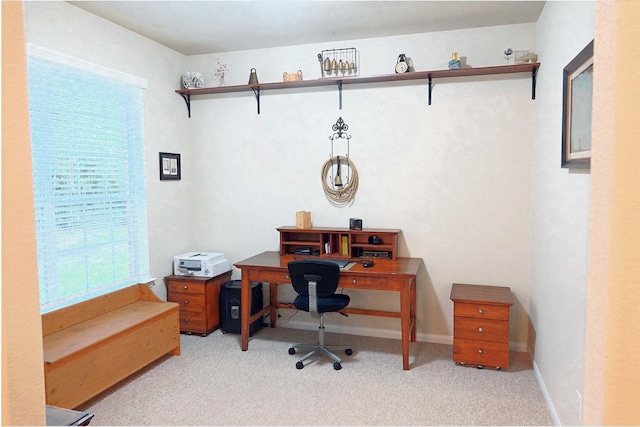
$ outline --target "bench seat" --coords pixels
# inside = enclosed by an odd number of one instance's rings
[[[76,407],[166,354],[180,355],[178,304],[160,301],[145,284],[129,287],[43,315],[43,354],[45,374],[46,404],[71,409]]]

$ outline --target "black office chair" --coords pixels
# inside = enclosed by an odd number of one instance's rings
[[[351,346],[325,346],[324,321],[323,312],[336,312],[346,307],[350,301],[350,296],[335,293],[338,286],[340,270],[337,264],[327,261],[315,260],[299,260],[288,262],[288,268],[292,284],[298,295],[294,301],[294,305],[297,309],[309,312],[313,318],[319,318],[319,340],[317,345],[295,344],[289,349],[289,354],[293,355],[298,350],[312,350],[296,362],[296,368],[301,370],[304,366],[304,361],[318,353],[325,354],[334,360],[333,366],[335,370],[341,370],[341,359],[331,351],[344,350],[347,355],[353,354]]]

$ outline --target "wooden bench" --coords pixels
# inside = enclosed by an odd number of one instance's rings
[[[180,355],[179,314],[179,304],[161,301],[145,284],[131,286],[47,313],[42,316],[46,404],[64,408],[73,409],[166,354]]]

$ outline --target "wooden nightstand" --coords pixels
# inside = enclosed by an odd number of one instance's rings
[[[167,301],[179,303],[180,331],[187,334],[199,334],[204,337],[219,327],[220,322],[219,298],[221,285],[230,280],[232,272],[230,271],[211,278],[205,277],[171,275],[164,278],[167,288]]]
[[[452,284],[450,298],[454,303],[454,335],[453,356],[454,362],[462,364],[474,364],[481,368],[485,366],[491,366],[497,369],[508,368],[509,364],[509,308],[514,304],[510,288],[504,287],[458,284]]]

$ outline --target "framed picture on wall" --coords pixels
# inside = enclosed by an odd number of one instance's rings
[[[159,158],[160,180],[181,180],[181,173],[180,154],[173,153],[169,153],[159,152]]]
[[[561,167],[586,169],[590,168],[592,138],[591,134],[593,85],[593,53],[594,41],[592,40],[563,70],[563,104],[562,127],[562,150]]]

